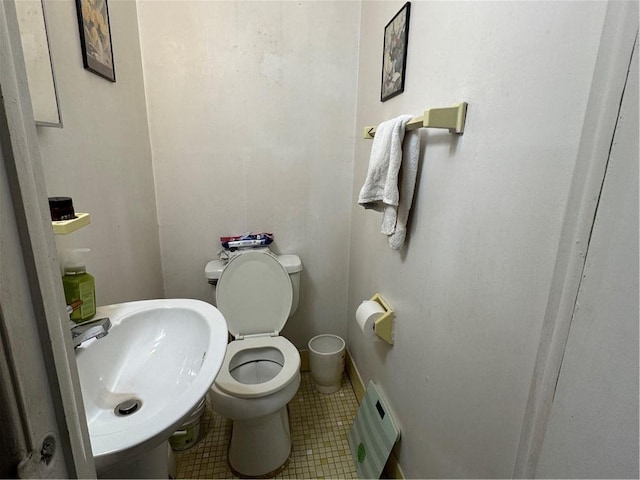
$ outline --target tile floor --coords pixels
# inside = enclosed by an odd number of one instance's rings
[[[302,372],[301,385],[295,397],[289,404],[290,420],[292,439],[292,453],[288,467],[275,478],[338,478],[343,479],[358,478],[348,446],[347,435],[357,412],[358,404],[350,382],[343,374],[341,389],[330,395],[318,393],[313,387],[310,372]],[[231,432],[231,422],[207,408],[202,421],[205,436],[194,448],[181,452],[176,452],[177,478],[235,478],[227,463],[227,447]]]

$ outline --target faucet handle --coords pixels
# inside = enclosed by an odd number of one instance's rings
[[[82,335],[87,339],[92,338],[101,338],[106,335],[105,330],[102,325],[94,325],[85,330],[81,332],[78,331],[72,332],[72,338]]]
[[[99,318],[95,318],[87,320],[77,323],[74,322],[74,327],[86,327],[91,324],[102,325],[106,330],[110,329],[112,325],[109,317],[101,317]]]
[[[75,348],[85,341],[94,338],[101,338],[107,335],[111,326],[111,320],[107,317],[90,320],[75,325],[71,330],[74,347]]]

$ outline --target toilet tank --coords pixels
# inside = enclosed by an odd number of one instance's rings
[[[302,264],[300,258],[296,255],[286,254],[288,255],[277,255],[278,260],[289,274],[292,283],[293,291],[293,297],[290,315],[294,314],[298,308],[299,300],[300,279],[302,268]]]
[[[270,251],[289,274],[292,283],[293,293],[292,305],[290,315],[293,315],[297,310],[299,303],[300,277],[303,267],[300,258],[296,255],[289,254],[281,255],[277,255]],[[208,262],[205,268],[205,276],[210,284],[215,286],[227,262],[224,260],[213,260]],[[240,251],[238,254],[243,254]]]

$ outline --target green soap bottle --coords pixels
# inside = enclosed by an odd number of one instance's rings
[[[69,251],[69,259],[64,266],[64,274],[62,278],[66,302],[69,305],[78,300],[82,300],[81,306],[71,313],[70,319],[76,322],[81,322],[92,318],[96,313],[95,290],[95,282],[94,277],[86,272],[85,259],[90,249],[86,248],[74,249]]]

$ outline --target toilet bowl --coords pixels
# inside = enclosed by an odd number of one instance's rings
[[[232,432],[228,456],[229,465],[235,474],[246,477],[273,476],[287,465],[291,451],[291,440],[287,404],[294,396],[300,384],[300,356],[296,347],[279,334],[293,310],[294,290],[300,283],[291,281],[290,274],[300,272],[288,272],[275,255],[267,250],[251,250],[235,256],[226,264],[217,281],[216,298],[218,308],[224,316],[234,340],[229,343],[222,366],[209,392],[209,400],[213,409],[223,416],[232,420]]]

